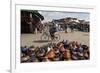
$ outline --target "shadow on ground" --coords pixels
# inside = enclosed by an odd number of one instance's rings
[[[83,34],[83,36],[89,36],[89,34]]]
[[[51,42],[50,40],[36,40],[32,42],[38,43],[42,43]]]

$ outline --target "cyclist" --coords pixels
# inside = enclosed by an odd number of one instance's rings
[[[56,27],[52,25],[49,30],[49,32],[52,40],[53,39],[55,38]]]

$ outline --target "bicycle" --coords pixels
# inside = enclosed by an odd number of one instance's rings
[[[59,41],[60,39],[60,35],[56,33],[55,32],[53,39],[49,33],[43,33],[41,36],[41,40],[49,41],[51,39],[53,41]]]

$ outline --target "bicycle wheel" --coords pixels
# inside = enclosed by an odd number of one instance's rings
[[[59,41],[60,39],[60,35],[59,34],[55,34],[55,38],[54,39],[55,41]]]
[[[41,40],[48,41],[49,39],[50,38],[46,35],[44,33],[41,37]]]

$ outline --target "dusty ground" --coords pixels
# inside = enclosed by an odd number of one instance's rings
[[[67,32],[69,33],[61,32],[57,32],[60,36],[60,40],[59,41],[55,41],[58,42],[63,40],[63,39],[71,41],[77,41],[83,44],[85,44],[89,46],[89,33],[87,32],[73,31],[75,32]],[[41,42],[40,36],[41,38],[42,33],[37,33],[39,34],[21,34],[21,46],[26,46],[24,45],[31,46],[29,45],[41,46],[45,44],[50,43],[50,41],[44,41],[46,42],[42,41]]]

